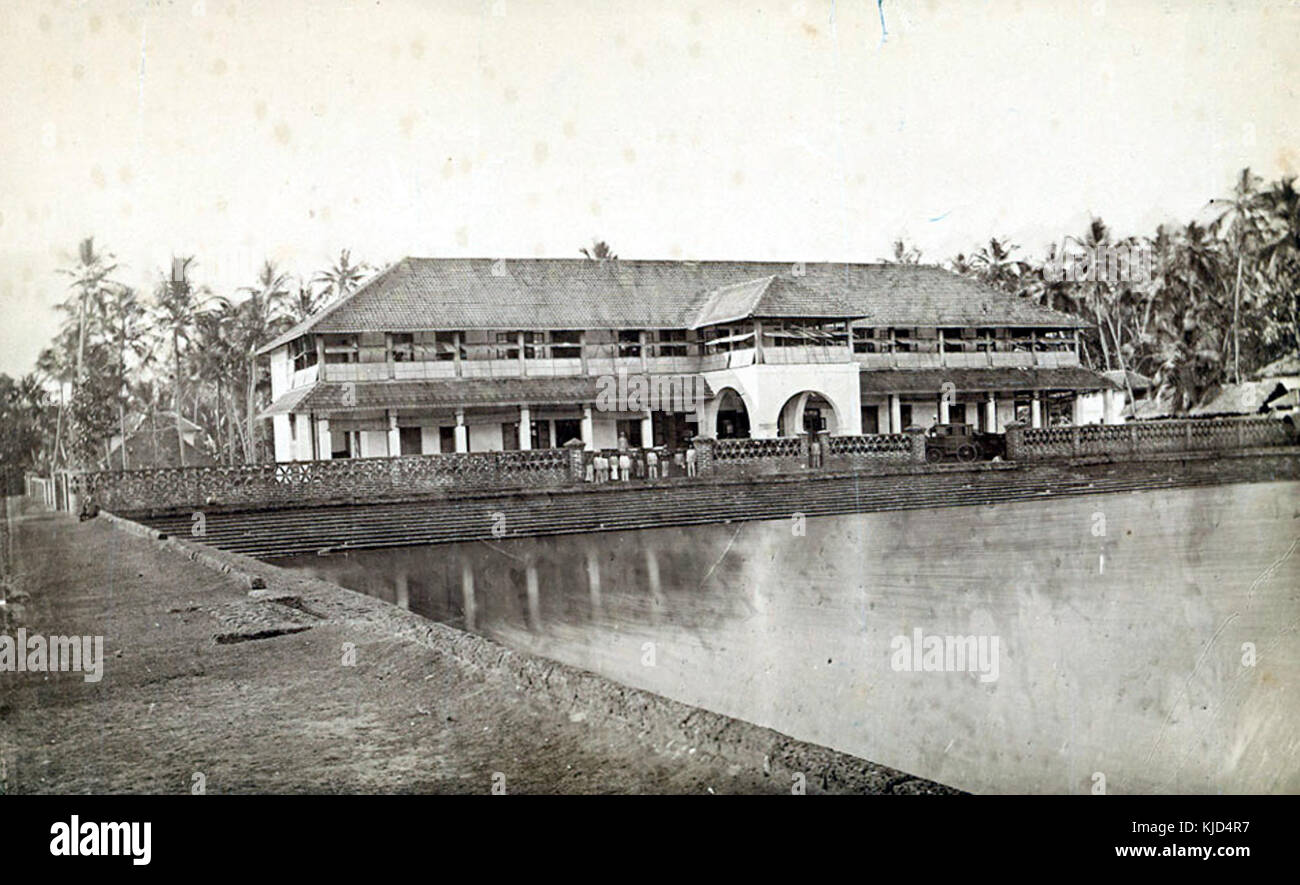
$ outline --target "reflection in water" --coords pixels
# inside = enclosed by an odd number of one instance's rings
[[[784,521],[510,540],[300,557],[285,563],[446,623],[658,693],[963,788],[982,791],[1087,792],[1100,770],[1110,791],[1296,791],[1300,774],[1276,763],[1300,726],[1297,580],[1300,556],[1285,557],[1295,541],[1294,482],[1060,499],[1048,502],[813,518],[800,536]],[[928,635],[998,636],[1001,655],[995,683],[968,672],[901,672],[891,667],[891,640],[919,629]],[[1259,667],[1243,669],[1240,650],[1247,641],[1261,649]]]

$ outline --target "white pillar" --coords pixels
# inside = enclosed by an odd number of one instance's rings
[[[530,408],[527,406],[520,406],[519,411],[519,445],[521,450],[531,450],[531,432],[532,426]]]
[[[940,394],[938,406],[938,423],[943,424],[950,423],[950,417],[949,402],[945,396]]]
[[[1117,395],[1114,389],[1108,387],[1103,390],[1103,423],[1109,425],[1122,423],[1121,419],[1120,411],[1116,406]]]
[[[1038,390],[1032,392],[1031,407],[1030,412],[1032,428],[1041,428],[1043,424],[1042,415],[1040,394]]]
[[[586,450],[594,450],[594,430],[592,406],[584,406],[581,428],[582,438]]]
[[[889,395],[889,432],[893,434],[898,434],[903,432],[901,417],[901,399],[899,395]]]
[[[455,440],[456,452],[461,453],[468,452],[468,441],[467,428],[464,422],[465,417],[463,408],[457,408],[456,413]]]
[[[401,454],[400,439],[400,432],[398,428],[398,421],[396,411],[389,410],[387,413],[388,421],[388,426],[387,443],[389,456],[396,456]]]
[[[646,409],[642,414],[641,423],[641,429],[642,447],[653,447],[653,426],[652,413],[650,409]]]
[[[1072,401],[1072,407],[1071,424],[1075,426],[1080,426],[1080,416],[1082,411],[1083,397],[1082,392],[1076,392]]]
[[[318,437],[318,451],[320,460],[332,460],[332,440],[329,419],[324,417],[317,419]]]
[[[396,603],[399,608],[410,610],[408,575],[404,572],[400,572],[396,578]]]
[[[997,409],[995,393],[990,391],[987,395],[987,401],[985,405],[985,432],[994,433],[998,432],[997,421]]]

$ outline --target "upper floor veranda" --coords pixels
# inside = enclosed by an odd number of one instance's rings
[[[758,365],[857,364],[866,369],[1060,367],[1080,365],[1078,329],[1042,327],[877,327],[842,321],[754,320],[695,329],[517,330],[449,330],[305,334],[271,352],[273,383],[278,392],[322,380],[331,382],[471,378],[595,376],[618,373],[696,373]]]

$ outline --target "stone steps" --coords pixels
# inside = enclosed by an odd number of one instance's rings
[[[207,514],[203,543],[261,558],[273,558],[320,551],[416,545],[788,518],[796,511],[811,516],[1002,503],[1063,495],[1094,494],[1182,487],[1242,481],[1244,459],[1239,465],[1211,462],[1198,465],[1180,463],[1082,467],[1046,466],[1014,471],[955,471],[931,474],[808,478],[799,482],[708,483],[643,486],[563,494],[538,493],[465,499],[434,498],[399,502]],[[190,514],[145,518],[140,521],[171,534],[191,538]]]

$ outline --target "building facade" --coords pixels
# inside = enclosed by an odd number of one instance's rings
[[[576,438],[592,449],[652,445],[678,449],[692,436],[772,438],[820,430],[835,435],[902,432],[907,427],[959,420],[995,432],[1016,420],[1032,426],[1120,420],[1114,383],[1079,364],[1079,319],[1000,292],[936,267],[921,265],[404,258],[351,294],[286,332],[259,352],[271,362],[272,403],[262,414],[273,421],[276,459],[282,461],[559,447]],[[1101,415],[1085,414],[1089,395],[1108,391]]]

